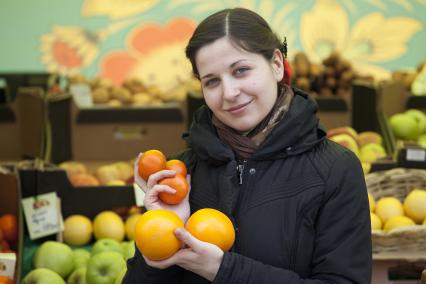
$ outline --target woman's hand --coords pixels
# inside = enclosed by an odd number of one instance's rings
[[[188,218],[190,214],[189,195],[191,189],[190,182],[190,174],[186,177],[189,187],[188,192],[185,198],[179,204],[175,205],[170,205],[163,202],[161,200],[159,197],[159,193],[162,192],[174,193],[176,191],[174,189],[166,185],[159,185],[158,182],[163,179],[167,177],[172,177],[176,175],[176,171],[167,170],[163,170],[155,173],[149,176],[148,181],[146,181],[139,175],[138,170],[138,162],[143,153],[141,153],[137,158],[134,165],[134,175],[136,184],[145,192],[144,205],[147,210],[164,209],[176,213],[182,220],[185,223]]]
[[[152,261],[144,257],[147,264],[155,268],[164,269],[173,265],[177,265],[185,269],[193,272],[205,278],[210,281],[214,280],[221,264],[224,253],[220,248],[213,244],[201,241],[192,236],[189,232],[182,228],[177,228],[175,232],[176,237],[182,241],[187,246],[180,250],[175,254],[169,258],[161,261]]]

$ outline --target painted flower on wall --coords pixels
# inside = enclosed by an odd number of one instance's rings
[[[106,16],[112,19],[116,19],[129,17],[138,14],[145,12],[158,4],[159,0],[136,0],[138,1],[132,0],[84,0],[81,11],[82,15],[87,17],[94,16]]]
[[[88,66],[93,63],[99,52],[99,44],[110,35],[115,33],[126,27],[134,22],[134,20],[125,20],[111,24],[105,28],[95,32],[90,31],[80,27],[66,26],[55,26],[50,33],[41,36],[41,62],[46,65],[49,72],[53,72],[65,75],[75,74],[81,72],[83,68]]]
[[[361,73],[373,75],[378,79],[385,79],[390,76],[390,72],[376,65],[378,63],[382,63],[396,59],[405,54],[407,50],[407,43],[417,31],[418,32],[422,27],[421,23],[411,18],[405,17],[395,17],[387,18],[380,13],[371,13],[364,16],[357,21],[352,28],[350,28],[348,16],[344,9],[333,0],[319,0],[310,11],[303,14],[301,21],[300,34],[302,47],[312,61],[319,62],[330,54],[333,50],[337,50],[347,59],[351,61],[355,69]]]
[[[50,33],[42,36],[41,40],[42,62],[47,65],[48,71],[63,74],[73,74],[78,72],[81,68],[90,64],[96,56],[98,52],[98,47],[97,45],[98,39],[95,34],[89,32],[79,27],[64,27],[58,26],[53,28]]]
[[[175,18],[166,25],[162,26],[158,24],[145,24],[135,28],[127,37],[127,50],[121,51],[115,51],[108,54],[101,59],[101,71],[100,76],[111,79],[116,85],[120,85],[126,78],[138,78],[148,86],[156,86],[163,92],[170,91],[180,83],[189,81],[192,76],[192,72],[190,64],[186,58],[184,53],[185,47],[197,24],[191,20],[184,18]]]

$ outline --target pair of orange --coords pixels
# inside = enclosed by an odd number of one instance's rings
[[[135,241],[138,248],[145,257],[152,260],[161,260],[169,258],[177,252],[182,246],[181,241],[176,237],[174,233],[176,229],[185,227],[193,236],[202,241],[211,243],[216,245],[224,251],[228,251],[232,246],[235,240],[235,233],[233,225],[231,221],[226,215],[219,211],[211,208],[205,208],[197,211],[189,217],[185,225],[179,217],[173,212],[165,210],[151,210],[143,214],[139,219],[135,228]]]
[[[179,160],[174,159],[167,161],[165,155],[161,151],[157,150],[148,150],[141,156],[138,162],[138,172],[141,177],[146,181],[147,181],[150,175],[162,170],[172,170],[176,171],[175,177],[165,178],[158,182],[163,185],[167,185],[176,190],[176,193],[171,193],[161,192],[158,197],[165,203],[172,205],[178,204],[184,199],[188,192],[189,186],[186,179],[187,171],[185,163]]]

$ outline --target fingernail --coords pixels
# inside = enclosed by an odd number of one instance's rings
[[[175,234],[181,236],[184,234],[184,230],[181,228],[176,228],[175,230]]]

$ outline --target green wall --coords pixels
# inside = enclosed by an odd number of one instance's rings
[[[132,33],[148,24],[157,24],[160,28],[176,18],[183,18],[196,23],[213,12],[224,7],[241,6],[249,7],[261,13],[274,27],[279,34],[288,36],[290,56],[297,50],[306,50],[311,58],[319,58],[329,52],[330,46],[323,46],[320,39],[313,43],[312,36],[324,33],[329,37],[335,34],[334,44],[348,54],[351,60],[362,63],[358,68],[365,69],[393,70],[401,68],[412,68],[426,58],[426,0],[317,0],[297,1],[215,0],[210,1],[196,0],[149,0],[139,1],[140,6],[133,9],[131,5],[139,2],[130,0],[2,0],[0,4],[0,72],[43,71],[48,69],[66,74],[78,72],[91,76],[103,73],[101,65],[106,56],[117,51],[132,53],[128,43]],[[83,40],[97,36],[108,27],[116,29],[95,40],[85,50],[86,62],[74,68],[62,68],[47,64],[43,59],[50,52],[42,49],[43,36],[52,35],[54,26],[70,28],[70,32],[55,35],[66,36],[64,40],[73,41],[73,29],[87,35]],[[379,46],[375,54],[367,50],[371,45]],[[364,35],[368,38],[361,44],[354,43]],[[118,1],[119,6],[108,9],[107,5],[117,5]],[[186,35],[181,40],[183,44],[188,39]]]

